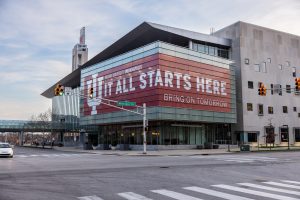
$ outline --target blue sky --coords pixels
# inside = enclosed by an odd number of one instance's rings
[[[31,115],[46,111],[51,105],[51,101],[41,96],[42,92],[66,75],[71,72],[71,59],[72,49],[79,40],[79,31],[82,26],[86,26],[86,43],[89,49],[89,59],[94,56],[119,38],[144,21],[148,21],[209,34],[211,26],[217,30],[238,21],[243,21],[295,34],[300,35],[299,21],[300,17],[300,0],[294,0],[109,0],[17,0],[0,0],[0,119],[30,119]]]

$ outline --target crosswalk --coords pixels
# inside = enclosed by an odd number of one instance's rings
[[[292,180],[281,180],[276,182],[272,181],[267,181],[256,183],[237,183],[228,185],[226,184],[219,184],[211,185],[205,188],[204,187],[194,186],[179,188],[175,191],[166,189],[165,188],[152,190],[145,195],[140,194],[133,192],[128,192],[116,193],[113,199],[126,200],[159,200],[164,199],[187,200],[198,200],[213,199],[240,200],[260,200],[265,199],[288,200],[300,200],[300,182]],[[92,196],[87,196],[77,197],[77,199],[82,200],[105,200],[98,196],[94,195]]]
[[[76,157],[89,156],[93,156],[97,154],[74,154],[70,153],[68,154],[30,154],[20,155],[16,155],[13,157],[26,158],[32,158],[39,157],[52,158],[65,157],[63,158],[70,157]]]
[[[289,159],[280,159],[271,157],[259,156],[244,156],[236,155],[238,156],[230,155],[225,155],[217,156],[219,155],[208,156],[204,156],[196,155],[194,156],[189,156],[189,157],[197,159],[210,159],[227,162],[230,163],[245,163],[264,162],[274,162],[285,161],[289,161]]]

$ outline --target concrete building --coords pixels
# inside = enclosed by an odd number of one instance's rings
[[[85,27],[82,27],[80,31],[80,35],[79,44],[76,44],[73,49],[72,54],[72,71],[76,70],[77,68],[81,66],[88,61],[88,49],[86,44],[85,43]]]
[[[295,78],[300,76],[300,37],[298,36],[242,22],[238,22],[214,33],[214,35],[230,39],[232,40],[232,58],[235,62],[236,68],[237,106],[237,123],[232,126],[234,134],[237,134],[237,140],[246,143],[261,144],[272,143],[285,146],[290,145],[299,145],[300,139],[300,99],[299,92],[295,90]],[[267,96],[262,96],[258,95],[258,88],[262,82],[267,87]]]

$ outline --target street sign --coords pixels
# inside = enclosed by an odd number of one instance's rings
[[[118,101],[117,104],[117,106],[136,106],[136,102],[122,101]]]

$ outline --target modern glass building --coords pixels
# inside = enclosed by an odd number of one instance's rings
[[[236,123],[236,106],[235,71],[231,57],[230,40],[226,39],[152,23],[144,22],[63,79],[58,82],[65,86],[70,87],[80,92],[79,112],[72,110],[79,108],[71,106],[79,104],[70,104],[73,100],[64,97],[59,101],[55,102],[55,96],[53,103],[60,110],[66,111],[75,117],[79,113],[79,122],[81,126],[97,126],[97,131],[83,133],[88,136],[85,142],[106,148],[107,144],[129,145],[131,149],[140,149],[143,143],[142,132],[142,117],[138,115],[105,104],[105,99],[110,99],[116,101],[129,101],[134,102],[138,105],[146,104],[148,125],[147,138],[147,144],[155,149],[174,148],[194,148],[208,143],[215,144],[226,144],[231,142],[231,124]],[[42,94],[47,97],[52,98],[55,85]],[[88,98],[90,89],[93,88],[93,98]],[[127,109],[137,109],[133,107],[123,107]]]

